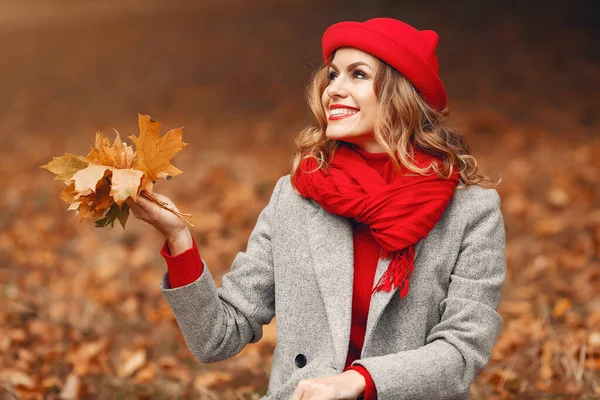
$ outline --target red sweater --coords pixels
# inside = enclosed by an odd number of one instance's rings
[[[351,369],[360,373],[365,378],[366,384],[364,400],[373,400],[377,398],[375,385],[368,371],[360,365],[351,366],[352,362],[360,358],[365,336],[368,313],[376,269],[381,249],[372,236],[367,226],[353,222],[354,268],[352,310],[350,340],[345,369]],[[203,267],[197,246],[194,239],[193,247],[176,256],[170,256],[166,241],[160,253],[167,262],[169,284],[173,288],[183,286],[191,283],[200,277],[203,271]],[[368,153],[354,146],[356,152],[367,161],[369,165],[381,173],[383,166],[389,161],[389,156],[385,153]]]

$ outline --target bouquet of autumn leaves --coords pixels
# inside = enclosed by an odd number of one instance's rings
[[[191,215],[181,213],[167,206],[155,197],[152,193],[154,183],[160,178],[169,178],[184,173],[171,164],[171,158],[188,144],[182,141],[183,128],[169,130],[164,136],[159,138],[160,124],[146,115],[138,114],[139,128],[139,137],[133,136],[128,137],[135,143],[136,151],[121,140],[118,132],[113,144],[100,132],[96,133],[95,145],[85,157],[75,155],[68,153],[60,157],[54,157],[52,161],[42,167],[56,174],[55,180],[63,180],[67,186],[58,196],[69,205],[69,210],[76,210],[81,221],[87,218],[93,219],[97,227],[114,226],[114,221],[118,220],[124,228],[129,214],[129,207],[125,201],[130,197],[135,200],[138,196],[142,196],[181,217]],[[184,219],[189,225],[193,225]]]

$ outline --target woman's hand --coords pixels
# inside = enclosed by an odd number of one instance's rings
[[[178,216],[169,211],[162,208],[156,204],[140,195],[135,201],[131,198],[127,198],[126,202],[131,209],[135,217],[146,222],[154,227],[164,235],[169,246],[170,254],[174,256],[184,251],[193,246],[191,234],[184,221]],[[153,193],[156,198],[166,204],[166,206],[178,211],[178,209],[172,201],[164,195]]]
[[[340,374],[324,378],[301,380],[297,386],[292,396],[292,400],[343,400],[350,399],[354,400],[364,392],[366,384],[364,377],[358,371],[350,370]]]

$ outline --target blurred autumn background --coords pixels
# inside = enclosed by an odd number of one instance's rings
[[[265,329],[265,337],[231,360],[209,365],[201,364],[190,355],[157,285],[166,267],[159,253],[163,239],[150,227],[131,217],[125,232],[121,227],[98,229],[89,219],[81,223],[57,196],[64,186],[39,166],[64,153],[86,154],[98,129],[113,139],[116,128],[124,138],[137,132],[137,112],[149,114],[167,129],[185,126],[183,139],[190,144],[172,162],[186,174],[158,183],[155,190],[174,199],[180,209],[193,215],[193,233],[218,282],[246,241],[279,176],[289,173],[294,134],[311,121],[303,99],[303,87],[319,58],[321,33],[333,22],[388,16],[402,19],[421,29],[432,28],[440,33],[439,59],[455,124],[465,133],[483,170],[504,180],[499,188],[507,232],[508,273],[500,309],[505,324],[489,365],[472,387],[473,399],[538,398],[591,399],[600,397],[600,125],[599,19],[593,1],[561,2],[541,1],[517,2],[442,1],[422,2],[310,0],[140,1],[0,0],[0,171],[5,186],[0,198],[0,399],[256,399],[265,393],[276,336],[273,323]]]

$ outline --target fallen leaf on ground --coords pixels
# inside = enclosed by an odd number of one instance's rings
[[[16,387],[22,387],[30,389],[34,389],[37,385],[35,381],[26,373],[18,369],[12,368],[5,368],[0,370],[0,381],[8,381],[12,385]]]
[[[560,298],[555,304],[553,308],[552,315],[555,318],[559,318],[563,316],[572,306],[572,301],[568,298]]]
[[[210,372],[206,372],[199,375],[193,380],[193,385],[196,390],[200,390],[207,389],[217,384],[230,382],[234,378],[230,373],[219,371],[212,371]]]
[[[76,374],[72,373],[67,376],[67,377],[64,385],[59,395],[59,398],[65,400],[75,400],[79,398],[80,394],[81,385],[80,378]]]
[[[128,377],[134,373],[143,366],[145,365],[146,361],[146,349],[140,349],[132,353],[126,351],[123,356],[124,360],[122,364],[118,367],[118,376],[122,378]]]

